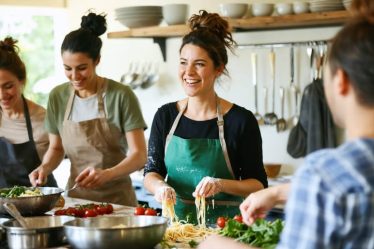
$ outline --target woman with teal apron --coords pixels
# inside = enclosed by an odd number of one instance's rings
[[[180,220],[185,220],[195,223],[197,219],[195,203],[195,197],[205,197],[206,203],[206,223],[215,223],[218,216],[232,217],[240,213],[239,206],[244,196],[268,186],[262,160],[262,143],[260,131],[256,120],[253,114],[244,108],[218,97],[215,91],[215,82],[221,75],[227,73],[226,66],[228,59],[226,48],[231,49],[234,42],[230,33],[228,23],[217,14],[200,11],[199,15],[193,15],[189,20],[191,32],[184,36],[180,50],[179,67],[179,79],[188,99],[166,104],[159,108],[154,117],[148,144],[148,161],[145,167],[145,173],[144,184],[147,190],[154,194],[157,201],[172,201],[175,205],[176,214]]]

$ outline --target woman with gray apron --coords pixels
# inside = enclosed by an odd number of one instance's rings
[[[193,198],[201,196],[207,198],[208,206],[206,213],[207,223],[215,223],[218,216],[232,217],[240,213],[239,206],[244,197],[250,193],[268,186],[262,160],[262,146],[260,131],[256,120],[252,113],[244,108],[229,102],[217,96],[214,87],[215,81],[222,73],[226,73],[227,55],[226,47],[231,49],[234,42],[229,31],[227,22],[217,15],[201,11],[199,15],[193,15],[189,21],[192,32],[184,36],[180,52],[179,76],[188,98],[164,105],[156,113],[153,121],[148,151],[149,159],[145,168],[145,177],[144,182],[147,189],[155,195],[156,200],[161,201],[167,200],[175,202],[176,215],[181,219],[196,223],[196,209]]]
[[[136,97],[130,88],[112,80],[96,75],[96,67],[100,60],[100,49],[102,44],[99,36],[106,31],[106,25],[105,16],[90,13],[82,17],[81,29],[70,32],[64,39],[61,50],[65,73],[70,82],[59,85],[51,91],[47,108],[46,127],[50,134],[51,140],[48,155],[42,163],[30,176],[32,183],[36,185],[41,182],[46,174],[52,172],[59,164],[64,154],[66,154],[71,163],[71,170],[67,188],[72,188],[76,183],[79,187],[73,191],[69,191],[69,196],[100,202],[107,202],[132,206],[136,206],[137,202],[129,174],[143,167],[146,160],[146,149],[144,135],[145,123]]]
[[[45,109],[29,100],[26,100],[22,94],[22,90],[25,84],[26,74],[25,67],[17,52],[16,41],[9,36],[0,42],[0,141],[0,188],[19,186],[32,186],[27,175],[40,165],[42,157],[46,151],[48,146],[48,135],[43,126],[45,113]],[[58,186],[53,175],[49,175],[46,186]]]

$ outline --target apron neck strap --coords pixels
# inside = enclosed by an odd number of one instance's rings
[[[28,134],[28,136],[30,141],[34,142],[32,131],[32,127],[31,122],[29,111],[26,99],[24,97],[22,93],[21,97],[22,97],[24,112]]]
[[[97,91],[98,105],[99,118],[105,118],[104,103],[102,94],[104,90],[106,87],[106,81],[104,78],[104,83],[100,86],[99,86]],[[75,91],[73,87],[71,86],[70,85],[71,90],[71,94],[70,94],[65,112],[64,117],[64,121],[68,120],[69,116],[71,115],[72,107],[75,95]]]

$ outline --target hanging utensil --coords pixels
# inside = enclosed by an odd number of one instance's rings
[[[282,87],[280,87],[279,90],[280,99],[281,103],[281,115],[280,119],[277,120],[276,125],[277,132],[285,131],[287,128],[287,122],[284,118],[284,88]]]
[[[257,82],[257,55],[256,53],[252,53],[251,55],[252,65],[252,81],[254,88],[254,97],[255,97],[254,101],[255,107],[255,111],[254,115],[259,125],[263,125],[264,124],[264,120],[262,116],[258,111],[258,101]]]
[[[272,49],[269,55],[270,64],[271,70],[271,78],[272,82],[271,86],[272,96],[272,110],[270,113],[266,113],[264,117],[265,123],[265,124],[270,125],[275,125],[277,121],[277,116],[274,112],[275,106],[274,102],[275,98],[275,53]]]
[[[294,110],[294,114],[292,118],[292,123],[295,127],[298,121],[298,109],[299,111],[298,100],[299,90],[294,80],[295,69],[294,56],[294,48],[295,47],[291,46],[290,53],[290,79],[291,77],[290,84],[291,85],[290,87],[292,94],[293,92],[294,100],[294,105],[295,109]]]

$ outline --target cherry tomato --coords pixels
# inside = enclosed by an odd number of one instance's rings
[[[92,209],[86,209],[84,215],[84,217],[96,217],[97,215],[97,213]]]
[[[76,208],[72,207],[68,207],[66,210],[66,215],[71,216],[76,216],[76,212],[77,214]]]
[[[144,215],[156,216],[157,215],[157,211],[152,208],[147,208],[145,211]]]
[[[218,217],[217,220],[217,226],[221,228],[224,228],[225,227],[226,219],[223,217]]]
[[[75,216],[78,217],[80,217],[81,218],[85,216],[85,209],[80,207],[76,208],[75,212]]]
[[[107,204],[106,206],[107,210],[106,214],[110,214],[114,212],[114,209],[112,204]]]
[[[97,214],[102,215],[106,214],[108,212],[107,207],[106,205],[100,205],[96,207],[95,206],[95,210]]]
[[[144,207],[138,206],[140,207],[136,207],[134,213],[136,215],[144,215],[146,210]]]
[[[240,215],[235,215],[233,219],[240,223],[244,222],[243,221],[242,216]]]
[[[60,210],[56,210],[54,213],[54,215],[66,215],[66,209],[58,209]]]

